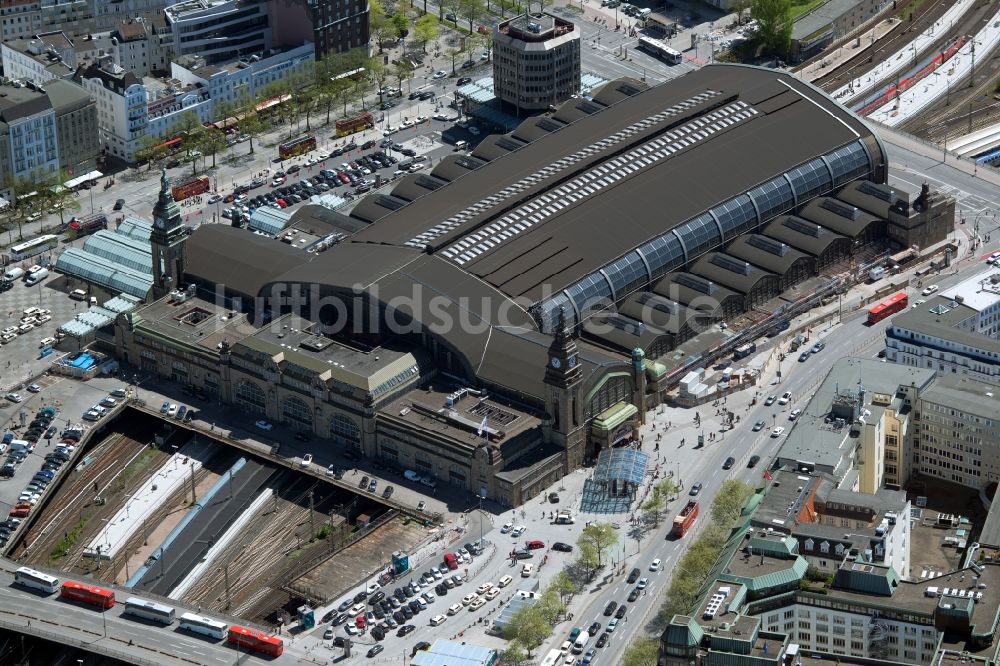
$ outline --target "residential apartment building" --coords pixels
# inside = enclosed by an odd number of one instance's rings
[[[312,26],[313,35],[312,40],[315,45],[315,58],[321,59],[330,53],[343,52],[355,48],[364,48],[369,44],[370,38],[369,7],[367,0],[305,0]],[[272,0],[272,7],[279,8],[285,4],[284,0]],[[280,44],[276,37],[276,45]]]
[[[205,88],[215,104],[222,102],[236,105],[255,99],[270,85],[283,80],[292,85],[304,86],[308,83],[315,52],[312,42],[285,50],[273,49],[264,53],[247,57],[236,62],[217,65],[208,65],[201,56],[181,56],[171,67],[172,78],[185,84]]]
[[[272,47],[271,32],[268,19],[268,8],[266,0],[189,0],[166,7],[165,15],[173,37],[173,52],[175,57],[190,54],[200,55],[210,64],[235,61],[242,57],[260,53]]]
[[[1,0],[0,5],[0,39],[4,42],[16,39],[26,38],[41,31],[41,0]]]
[[[974,488],[985,488],[990,484],[1000,481],[1000,395],[995,385],[956,375],[944,375],[921,394],[915,420],[916,430],[913,437],[912,450],[912,471]]]
[[[37,34],[32,37],[4,42],[0,47],[4,76],[11,80],[30,81],[41,85],[52,79],[70,78],[76,66],[76,50],[72,40],[62,31]]]
[[[546,13],[525,14],[498,24],[493,31],[493,69],[494,91],[500,101],[511,106],[519,114],[543,111],[566,100],[578,92],[581,72],[580,48],[581,32],[572,22]]]
[[[125,70],[131,71],[138,77],[152,76],[155,72],[164,73],[170,72],[170,60],[172,52],[173,39],[162,16],[150,18],[134,18],[121,21],[112,32],[114,61]]]
[[[56,115],[56,133],[60,169],[70,177],[87,173],[95,169],[101,150],[99,135],[95,130],[98,126],[98,116],[96,100],[84,89],[74,82],[65,80],[53,80],[43,86]]]
[[[887,361],[911,367],[929,368],[939,374],[952,374],[1000,385],[1000,272],[986,275],[981,274],[952,287],[945,288],[937,295],[924,302],[917,301],[911,309],[895,316],[886,332],[885,347]]]

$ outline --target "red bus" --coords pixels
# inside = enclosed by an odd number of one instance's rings
[[[282,639],[260,631],[237,625],[233,625],[228,629],[227,642],[234,645],[238,648],[242,647],[258,651],[271,656],[280,656],[283,652],[283,643]]]
[[[905,293],[899,292],[869,309],[867,324],[872,325],[896,313],[906,309],[908,306],[908,298]]]
[[[180,201],[189,197],[205,193],[210,189],[210,182],[208,176],[202,176],[193,178],[177,183],[170,188],[175,201]]]
[[[114,591],[99,587],[85,584],[73,581],[65,581],[61,588],[61,596],[86,603],[99,606],[106,609],[113,608],[116,602]]]
[[[693,524],[699,513],[699,503],[694,500],[690,500],[677,516],[674,518],[671,531],[672,535],[679,538],[684,536]]]
[[[337,137],[343,137],[367,129],[374,126],[374,121],[371,113],[367,112],[354,116],[337,120],[335,124]]]
[[[103,214],[92,214],[80,217],[73,217],[66,226],[67,233],[73,238],[77,238],[84,235],[88,235],[107,228],[107,217]]]
[[[316,149],[317,144],[315,136],[309,135],[304,135],[280,144],[279,145],[279,158],[286,159],[312,151]]]

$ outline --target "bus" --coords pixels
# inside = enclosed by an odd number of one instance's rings
[[[681,538],[686,534],[694,523],[699,513],[699,503],[694,500],[690,500],[677,516],[673,519],[671,534],[676,537]]]
[[[60,584],[60,580],[56,577],[25,567],[21,567],[15,571],[15,583],[23,586],[40,590],[50,594],[58,591]]]
[[[133,615],[137,617],[168,625],[173,624],[175,617],[175,608],[152,601],[130,596],[125,602],[125,613]]]
[[[62,584],[61,591],[61,596],[70,599],[102,607],[106,609],[113,608],[116,602],[114,591],[103,588],[74,581],[67,581]]]
[[[908,296],[903,292],[899,292],[869,309],[868,314],[867,324],[872,325],[879,322],[895,313],[905,310],[908,306]]]
[[[683,60],[682,54],[658,40],[642,35],[638,36],[638,47],[663,60],[668,64],[673,65],[681,64]]]
[[[272,656],[280,656],[283,652],[283,640],[264,632],[237,625],[233,625],[228,631],[227,642],[239,648],[243,647]]]
[[[311,135],[303,135],[289,141],[279,144],[279,157],[283,160],[315,150],[317,145],[315,136]]]
[[[196,196],[207,192],[210,188],[210,179],[206,176],[201,176],[182,180],[172,185],[170,190],[175,201],[180,201],[189,197]]]
[[[331,77],[331,81],[335,81],[348,79],[353,80],[358,80],[364,75],[366,70],[363,66],[352,70],[341,73]]]
[[[337,137],[343,137],[370,128],[374,126],[374,120],[372,114],[368,112],[365,112],[357,115],[337,120],[335,125]]]
[[[179,628],[214,638],[221,639],[225,637],[228,626],[226,623],[190,613],[181,614]]]
[[[50,235],[41,236],[25,242],[11,246],[9,250],[9,257],[11,261],[19,261],[51,250],[57,247],[59,238],[55,235]]]

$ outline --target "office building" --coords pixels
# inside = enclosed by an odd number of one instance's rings
[[[165,13],[173,38],[172,50],[175,57],[192,54],[202,56],[210,64],[234,61],[268,50],[272,45],[268,16],[268,6],[265,0],[189,0],[166,7]]]
[[[499,23],[493,30],[493,71],[494,91],[498,100],[514,109],[518,115],[544,111],[563,102],[579,92],[581,72],[581,33],[574,23],[547,13],[522,15]]]

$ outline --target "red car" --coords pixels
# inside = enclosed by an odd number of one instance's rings
[[[366,620],[365,616],[361,615],[356,617],[356,627],[360,629],[366,629]]]
[[[529,550],[540,549],[544,548],[545,546],[543,542],[539,540],[530,540],[526,542],[526,546]]]
[[[281,208],[285,208],[289,205],[288,204],[284,199],[278,198],[275,203],[277,203]]]

